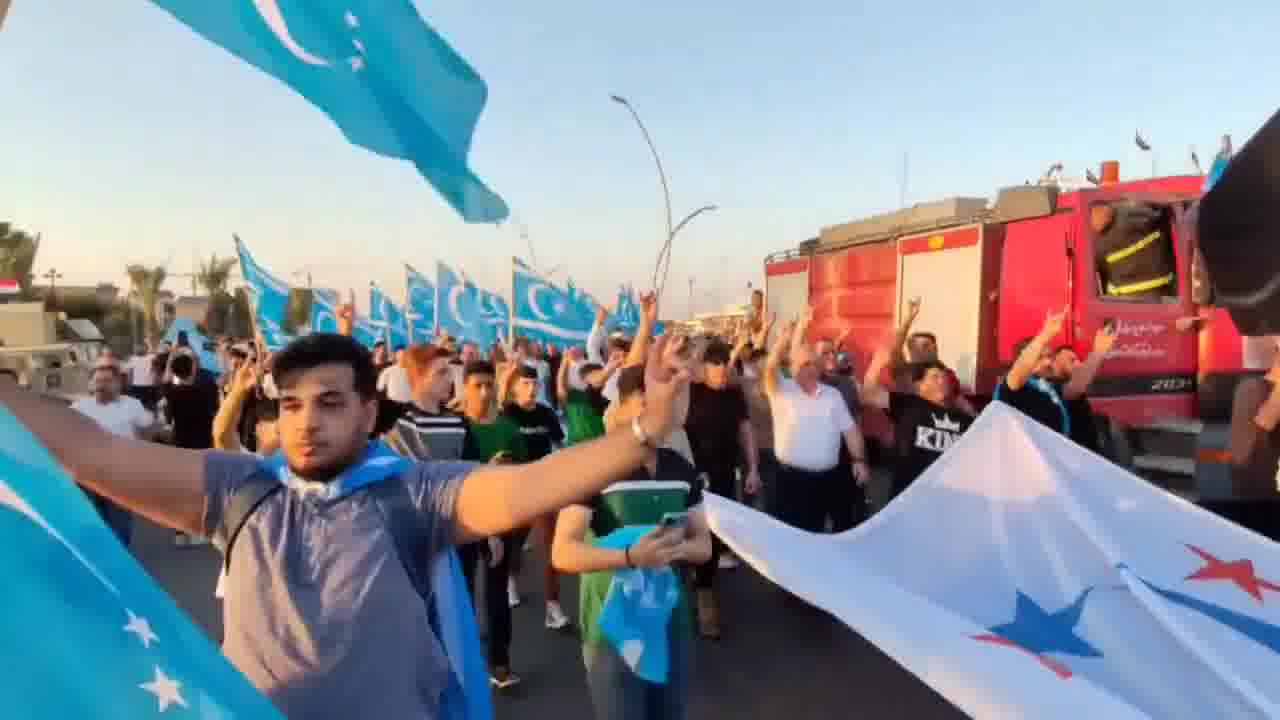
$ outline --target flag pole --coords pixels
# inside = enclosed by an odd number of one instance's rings
[[[508,300],[508,343],[513,351],[515,346],[515,311],[516,307],[515,288],[516,258],[513,254],[511,258],[511,265],[510,282]]]

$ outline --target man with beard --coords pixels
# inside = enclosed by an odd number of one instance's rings
[[[642,466],[674,423],[674,400],[688,380],[661,367],[661,352],[647,368],[644,412],[605,437],[525,466],[488,466],[403,460],[369,438],[376,416],[376,378],[368,352],[349,337],[315,333],[296,340],[274,357],[273,369],[280,396],[280,454],[264,461],[247,455],[173,448],[114,436],[80,414],[19,388],[11,377],[0,377],[0,402],[38,438],[77,481],[133,511],[179,531],[216,537],[226,548],[228,503],[244,485],[269,480],[278,491],[264,495],[238,531],[229,558],[224,617],[226,657],[288,717],[441,718],[442,703],[457,695],[459,658],[447,655],[441,616],[423,599],[444,591],[433,578],[426,593],[418,593],[392,539],[392,527],[366,495],[406,498],[400,506],[413,514],[416,550],[432,562],[455,546],[510,532],[544,514],[588,498]]]

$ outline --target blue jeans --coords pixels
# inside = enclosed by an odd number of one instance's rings
[[[583,650],[587,683],[595,713],[596,720],[684,720],[689,699],[693,666],[693,638],[687,627],[670,633],[670,664],[667,684],[659,685],[642,680],[633,673],[611,644],[585,644]]]

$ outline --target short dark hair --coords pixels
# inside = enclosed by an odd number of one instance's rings
[[[350,337],[331,333],[312,333],[292,341],[272,358],[272,374],[279,382],[293,372],[304,371],[327,365],[344,365],[352,368],[354,389],[363,400],[373,399],[377,393],[377,377],[370,353],[362,344]]]
[[[585,375],[604,369],[600,363],[588,362],[580,366],[580,375]]]
[[[522,379],[539,380],[537,369],[528,365],[523,364],[516,370],[516,377]]]
[[[619,371],[617,387],[618,391],[618,399],[622,401],[629,398],[636,393],[643,392],[645,388],[645,367],[636,365],[626,367]]]
[[[705,363],[719,366],[728,364],[732,353],[730,346],[726,343],[717,339],[709,343],[705,349],[703,355],[703,359]]]
[[[496,372],[493,364],[484,360],[479,360],[466,364],[464,371],[464,380],[475,375],[484,375],[495,376]]]
[[[908,367],[910,379],[913,384],[918,383],[924,380],[930,370],[937,370],[940,372],[945,372],[946,368],[942,363],[935,361],[924,361],[922,362],[915,362],[908,364]]]
[[[617,337],[610,339],[608,345],[610,352],[616,351],[629,352],[631,346],[631,342],[625,338]]]
[[[236,359],[241,360],[246,360],[248,357],[248,353],[244,349],[238,348],[230,348],[228,352],[230,356]]]
[[[911,333],[908,339],[908,343],[913,342],[919,339],[927,339],[937,345],[937,338],[934,333],[925,331]]]
[[[189,338],[188,334],[185,330],[183,331],[179,331],[176,336],[176,345],[180,347],[189,347]]]
[[[195,370],[195,365],[192,357],[184,353],[181,353],[172,359],[171,368],[174,375],[184,380],[190,379]]]

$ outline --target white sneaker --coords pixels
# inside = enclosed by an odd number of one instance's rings
[[[720,557],[718,563],[718,568],[724,570],[729,570],[738,568],[740,564],[736,557],[732,553],[725,552]]]
[[[517,607],[523,602],[519,592],[516,582],[514,578],[509,578],[507,586],[508,603],[511,608]]]
[[[545,625],[547,629],[556,630],[560,630],[566,628],[570,622],[559,603],[554,601],[546,603]]]

